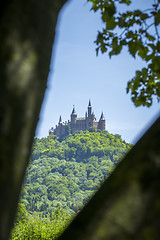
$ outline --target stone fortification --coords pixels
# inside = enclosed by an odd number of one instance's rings
[[[59,121],[55,128],[51,128],[49,131],[49,135],[52,134],[54,134],[59,137],[66,135],[70,132],[70,133],[74,133],[76,131],[80,130],[84,131],[88,130],[93,127],[96,130],[100,129],[101,130],[105,130],[106,121],[104,117],[103,112],[102,113],[100,117],[99,121],[96,120],[94,112],[92,112],[92,108],[90,100],[89,101],[88,108],[86,112],[85,117],[78,118],[75,109],[74,105],[73,108],[71,115],[70,114],[71,119],[67,121],[63,122],[61,117],[60,115]]]

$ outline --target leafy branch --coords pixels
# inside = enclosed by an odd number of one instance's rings
[[[121,13],[119,9],[122,4],[129,6],[131,5],[131,0],[87,0],[92,3],[92,10],[95,12],[99,10],[101,13],[101,17],[104,24],[102,31],[99,31],[97,38],[95,42],[97,46],[96,51],[97,56],[100,50],[102,54],[103,53],[108,52],[109,57],[120,54],[124,46],[128,47],[128,51],[134,58],[138,56],[144,61],[146,62],[146,67],[136,72],[136,76],[129,81],[127,85],[127,93],[131,92],[131,98],[136,107],[142,105],[148,107],[152,105],[153,100],[153,96],[157,96],[157,100],[160,101],[160,36],[159,32],[160,18],[160,0],[154,0],[152,7],[143,11],[139,10],[127,11]]]

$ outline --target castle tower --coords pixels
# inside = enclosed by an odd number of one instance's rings
[[[88,110],[88,117],[92,116],[91,115],[92,109],[90,100],[89,99]]]
[[[98,129],[103,130],[105,130],[105,119],[103,113],[102,111],[102,113],[99,121],[98,128]]]
[[[74,105],[73,104],[73,109],[71,115],[71,120],[70,125],[71,133],[73,133],[76,129],[76,124],[77,116]]]
[[[71,124],[75,124],[76,122],[77,116],[74,105],[73,104],[73,109],[71,115]]]
[[[62,123],[62,119],[60,114],[59,123],[58,121],[59,125]]]
[[[91,128],[92,126],[93,128],[94,114],[92,114],[92,109],[91,102],[89,99],[88,110],[88,115],[86,119],[86,128],[87,130]]]

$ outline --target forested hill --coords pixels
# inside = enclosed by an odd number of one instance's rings
[[[78,212],[79,210],[91,196],[95,190],[99,187],[104,180],[110,173],[118,162],[122,155],[130,149],[131,145],[122,140],[120,135],[116,134],[116,135],[111,134],[106,131],[91,132],[87,131],[80,131],[69,136],[68,138],[59,140],[55,135],[51,135],[45,138],[40,138],[42,139],[35,138],[32,153],[31,163],[28,168],[22,193],[21,203],[24,204],[28,212],[42,212],[45,214],[52,212],[60,205],[69,215]]]
[[[22,239],[20,240],[31,239],[50,239],[55,240],[70,222],[72,218],[88,200],[117,164],[119,160],[131,147],[131,145],[122,140],[119,134],[114,135],[104,131],[94,132],[94,128],[89,131],[75,133],[64,139],[58,139],[54,134],[42,139],[35,138],[33,146],[31,159],[27,171],[19,205],[17,218],[11,236],[11,240]]]

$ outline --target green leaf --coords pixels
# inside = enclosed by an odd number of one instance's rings
[[[123,4],[130,5],[131,3],[131,1],[129,0],[121,0],[120,3],[125,3]]]
[[[140,16],[141,20],[145,20],[145,19],[149,18],[149,15],[145,13],[146,14],[142,13]]]
[[[134,16],[138,16],[138,17],[143,15],[142,11],[138,10],[136,10],[133,12]]]
[[[118,23],[117,24],[120,28],[124,28],[125,24],[125,18],[123,16],[118,18]]]
[[[160,11],[159,9],[155,17],[155,25],[156,25],[160,24]]]
[[[92,9],[95,13],[99,8],[99,7],[97,3],[97,1],[89,0],[88,1],[88,2],[92,2],[93,5],[92,6],[91,11]]]
[[[153,59],[151,64],[149,66],[154,72],[159,73],[160,71],[160,56],[155,56],[157,57],[153,57],[155,58]]]
[[[116,21],[115,23],[115,18],[113,17],[111,18],[109,18],[111,19],[107,21],[107,30],[113,30],[117,25]]]
[[[107,51],[107,49],[104,43],[101,43],[101,52],[103,53]]]
[[[105,7],[102,12],[102,20],[107,23],[108,23],[108,20],[109,22],[112,17],[113,19],[113,15],[116,13],[116,9],[114,3],[111,4],[106,6]]]
[[[156,46],[158,51],[159,53],[160,51],[160,41],[158,41]]]
[[[133,31],[128,31],[126,34],[127,38],[133,38],[134,36],[134,35]]]
[[[140,48],[138,52],[138,54],[142,59],[146,59],[148,51],[148,48],[146,47],[142,47],[144,48]]]
[[[132,41],[131,40],[128,44],[129,52],[134,58],[137,51],[137,43]]]

